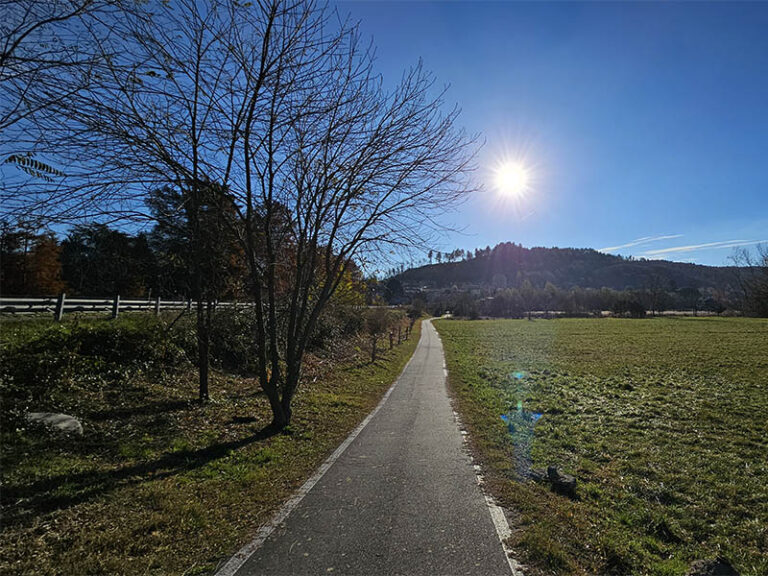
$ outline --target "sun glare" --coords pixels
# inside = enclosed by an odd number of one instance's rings
[[[495,176],[495,185],[499,193],[506,196],[515,197],[521,197],[528,189],[530,180],[528,171],[521,163],[505,162],[497,168]]]

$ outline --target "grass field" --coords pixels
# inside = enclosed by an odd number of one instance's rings
[[[435,323],[444,343],[451,385],[477,457],[482,461],[490,489],[510,511],[514,532],[510,544],[533,574],[561,574],[684,575],[693,560],[723,556],[743,575],[768,575],[768,320],[723,318],[658,318],[645,320],[593,319],[470,321],[440,320]],[[555,463],[578,478],[576,501],[553,493],[545,485],[519,478],[526,464],[541,468]],[[543,414],[534,426],[532,442],[516,444],[500,416],[519,408]]]
[[[0,544],[0,574],[163,574],[210,574],[254,534],[376,404],[410,357],[420,336],[418,323],[410,339],[370,364],[367,343],[361,341],[330,357],[309,356],[303,372],[303,384],[295,400],[293,422],[287,434],[267,435],[261,431],[271,420],[268,404],[254,379],[216,370],[210,387],[212,401],[204,406],[196,402],[195,370],[184,360],[168,368],[147,363],[157,344],[151,335],[162,333],[162,325],[127,316],[118,322],[92,321],[54,325],[50,322],[5,323],[3,327],[4,354],[33,368],[41,391],[34,409],[66,412],[81,418],[85,432],[82,438],[57,440],[33,430],[15,429],[7,418],[2,427],[2,530]],[[13,355],[8,347],[26,346],[26,356]],[[22,367],[5,367],[4,377]],[[4,390],[14,392],[13,383],[5,382]]]

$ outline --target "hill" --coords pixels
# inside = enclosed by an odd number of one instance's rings
[[[461,261],[427,265],[407,270],[396,277],[408,293],[415,290],[439,290],[455,287],[465,290],[487,287],[505,288],[519,286],[527,278],[535,287],[544,287],[548,281],[561,289],[584,288],[627,290],[654,287],[671,290],[687,287],[733,293],[736,289],[736,267],[717,267],[660,260],[638,260],[602,253],[592,249],[526,247],[513,243],[501,243],[494,247],[476,251],[473,256]]]

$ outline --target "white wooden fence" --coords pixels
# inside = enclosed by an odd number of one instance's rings
[[[7,314],[40,314],[49,313],[53,315],[56,320],[61,320],[65,313],[90,312],[107,312],[115,319],[121,311],[149,311],[158,314],[162,310],[174,310],[191,309],[193,304],[192,300],[182,301],[163,300],[159,298],[151,299],[121,299],[119,295],[112,298],[67,298],[65,294],[61,294],[57,297],[32,298],[26,297],[0,297],[0,313]],[[247,304],[232,302],[217,302],[216,306],[244,306]]]

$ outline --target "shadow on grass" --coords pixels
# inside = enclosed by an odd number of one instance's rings
[[[248,424],[256,422],[258,419],[252,416],[233,416],[230,422],[233,424]]]
[[[154,402],[140,406],[128,406],[121,408],[114,408],[93,412],[88,415],[88,420],[99,422],[122,419],[137,416],[150,416],[163,414],[195,408],[199,406],[199,402],[192,400],[165,400],[167,401]]]
[[[64,509],[101,496],[120,488],[138,484],[151,480],[158,480],[200,468],[213,461],[227,456],[230,451],[267,439],[279,433],[280,430],[270,425],[249,436],[233,441],[216,444],[196,450],[183,450],[166,454],[155,460],[133,464],[116,469],[101,471],[90,471],[54,476],[22,485],[6,485],[2,491],[3,509],[3,522],[6,527],[21,524],[35,517],[55,510]],[[66,490],[67,494],[61,494],[61,490]]]

